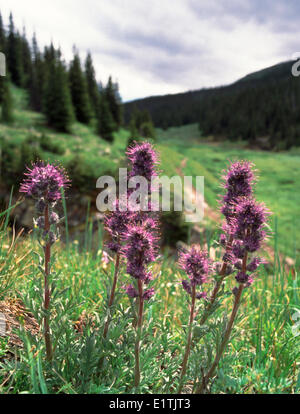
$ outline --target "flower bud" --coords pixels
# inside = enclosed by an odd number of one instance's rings
[[[50,224],[57,224],[59,221],[59,217],[57,213],[53,212],[50,215]]]

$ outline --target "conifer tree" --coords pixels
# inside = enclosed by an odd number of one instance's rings
[[[100,101],[99,108],[99,112],[97,117],[98,125],[98,132],[100,136],[104,139],[109,142],[113,142],[113,133],[116,129],[116,126],[113,118],[107,101],[106,100],[105,96],[101,96]]]
[[[141,138],[149,138],[154,139],[156,138],[155,129],[149,111],[145,110],[143,111],[139,111],[135,104],[132,112],[130,121],[129,125],[130,137],[129,135],[128,145],[130,145],[133,141],[137,141]]]
[[[6,42],[4,24],[3,26],[2,16],[0,12],[0,52],[4,54],[5,54],[5,44]],[[1,105],[3,98],[4,88],[4,84],[5,80],[3,76],[0,76],[0,105]]]
[[[23,82],[23,76],[22,57],[21,42],[20,35],[17,33],[15,31],[12,14],[10,14],[9,19],[9,31],[7,41],[6,53],[7,57],[7,68],[11,76],[11,81],[18,86],[22,86]]]
[[[5,53],[6,39],[5,35],[5,31],[3,22],[1,12],[0,13],[0,52]]]
[[[109,106],[110,111],[112,115],[112,116],[117,129],[121,126],[123,119],[123,113],[121,99],[119,93],[118,85],[117,83],[113,83],[112,80],[111,75],[108,80],[108,82],[104,90],[104,95]]]
[[[74,57],[70,65],[69,72],[69,79],[71,95],[75,113],[76,119],[80,122],[87,124],[90,122],[91,116],[91,110],[87,88],[86,80],[83,72],[82,72],[80,60],[78,53],[74,49]]]
[[[67,73],[64,65],[58,57],[53,59],[48,68],[47,74],[46,85],[44,92],[44,111],[49,125],[59,131],[65,132],[69,132],[73,118],[73,111],[71,101],[70,91],[68,85]]]
[[[23,77],[23,86],[28,89],[30,86],[30,80],[33,74],[32,71],[33,70],[32,65],[31,52],[29,44],[27,40],[26,35],[25,29],[24,27],[22,37],[20,38],[21,44],[22,57]]]
[[[93,64],[92,57],[90,53],[88,53],[85,62],[85,73],[89,98],[92,110],[93,110],[94,116],[96,116],[98,112],[99,108],[100,98],[100,94],[99,89],[97,84],[95,72]]]
[[[35,34],[34,33],[32,41],[32,75],[30,79],[29,89],[30,95],[30,104],[33,109],[40,112],[42,110],[43,90],[45,82],[45,69],[42,55],[39,50]]]

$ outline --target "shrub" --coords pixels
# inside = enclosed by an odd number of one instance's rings
[[[51,138],[43,133],[40,139],[40,146],[42,150],[53,153],[53,154],[62,155],[65,153],[65,150],[63,146],[58,142],[53,141]]]

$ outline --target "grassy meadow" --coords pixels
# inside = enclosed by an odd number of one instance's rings
[[[277,226],[279,249],[281,253],[297,260],[299,253],[300,229],[300,215],[299,211],[300,195],[300,184],[298,180],[300,173],[300,153],[298,149],[293,149],[289,151],[276,152],[248,149],[244,143],[214,142],[206,137],[202,137],[197,124],[180,127],[170,128],[166,131],[157,128],[157,148],[160,154],[162,172],[170,176],[178,174],[179,169],[183,175],[203,175],[205,182],[205,198],[208,204],[214,209],[218,209],[217,198],[220,191],[219,182],[221,172],[226,166],[229,160],[240,159],[247,159],[255,163],[260,178],[257,187],[257,198],[265,203],[274,214],[273,230]],[[72,134],[57,133],[45,126],[43,115],[27,110],[27,99],[26,94],[23,90],[13,87],[13,95],[17,109],[14,114],[16,119],[13,125],[6,125],[0,124],[0,139],[15,145],[19,145],[29,137],[36,136],[38,141],[44,134],[54,147],[59,146],[60,151],[51,152],[51,147],[40,147],[41,156],[51,162],[58,161],[67,166],[73,159],[74,175],[83,175],[84,181],[80,180],[78,184],[87,185],[89,190],[94,189],[95,180],[101,175],[110,174],[116,175],[123,158],[128,138],[128,133],[124,128],[115,134],[115,140],[112,145],[103,140],[93,131],[93,127],[89,127],[79,123],[73,125]],[[30,145],[38,145],[38,142],[30,142]]]
[[[121,287],[131,279],[125,274],[123,263],[108,338],[104,341],[101,334],[107,311],[108,287],[111,283],[114,269],[113,262],[106,263],[102,257],[102,235],[99,231],[99,248],[96,252],[89,249],[91,235],[87,229],[85,235],[85,248],[81,248],[75,240],[69,247],[57,244],[56,249],[55,302],[51,324],[55,347],[55,360],[51,365],[44,360],[44,346],[40,331],[29,326],[27,312],[19,312],[20,332],[16,331],[25,344],[23,349],[11,344],[7,337],[0,337],[0,393],[7,393],[175,393],[178,385],[179,370],[186,338],[185,332],[189,311],[187,297],[179,283],[183,275],[167,252],[154,266],[156,296],[145,307],[145,319],[141,355],[142,380],[138,391],[133,387],[132,380],[134,366],[133,347],[135,331],[132,325],[135,316],[135,308]],[[233,338],[221,362],[217,377],[211,389],[212,393],[297,393],[300,389],[299,360],[299,338],[293,332],[292,316],[299,307],[299,281],[295,273],[286,274],[284,269],[276,265],[260,270],[255,284],[244,292],[238,319],[235,326]],[[17,296],[38,321],[42,319],[41,302],[42,281],[36,264],[37,243],[34,234],[25,241],[17,240],[13,247],[3,223],[1,235],[0,254],[2,297],[6,306],[17,304]],[[201,339],[202,333],[196,324],[201,315],[201,305],[195,321],[193,347],[184,392],[190,393],[202,367],[212,358],[213,344],[220,340],[219,321],[225,322],[232,305],[230,289],[235,283],[228,277],[225,284],[225,299],[218,309],[214,319],[208,323],[205,340]],[[100,359],[105,357],[103,365],[99,368]]]
[[[10,309],[11,326],[16,328],[11,337],[0,336],[0,393],[176,393],[185,342],[189,311],[187,296],[180,284],[183,274],[176,264],[173,254],[166,248],[160,258],[153,266],[156,296],[146,304],[141,356],[141,384],[139,389],[134,388],[132,382],[134,363],[133,355],[135,308],[121,287],[130,281],[122,262],[116,298],[112,311],[112,320],[108,338],[104,340],[101,334],[108,313],[108,293],[113,279],[114,265],[113,260],[105,261],[103,254],[103,226],[99,224],[96,249],[91,248],[91,229],[88,219],[82,245],[76,239],[68,244],[55,243],[54,303],[51,326],[55,347],[55,359],[51,365],[45,360],[43,339],[37,323],[44,317],[41,308],[42,279],[38,272],[36,253],[38,246],[35,230],[26,237],[17,237],[9,226],[9,212],[1,213],[0,246],[0,312]],[[287,269],[280,257],[286,255],[295,260],[299,259],[300,219],[299,211],[300,195],[300,152],[295,150],[275,153],[250,149],[243,144],[226,142],[218,143],[201,136],[196,124],[183,127],[157,131],[156,147],[160,155],[162,171],[168,175],[203,175],[205,180],[205,198],[211,209],[217,209],[217,196],[220,191],[220,174],[230,159],[247,159],[255,163],[260,177],[257,186],[257,198],[265,203],[274,214],[271,223],[273,234],[269,242],[274,251],[274,260],[269,265],[260,267],[255,283],[243,292],[242,302],[231,343],[228,346],[211,389],[211,393],[300,393],[299,358],[300,354],[299,337],[295,335],[293,316],[295,311],[300,309],[299,290],[300,286],[295,265]],[[63,149],[60,153],[42,150],[42,156],[50,161],[57,160],[66,165],[76,154],[80,155],[88,179],[94,179],[108,172],[116,173],[123,159],[129,133],[124,129],[115,135],[115,140],[112,146],[94,134],[92,127],[74,124],[72,134],[56,133],[44,126],[42,115],[27,110],[25,91],[13,87],[13,95],[18,108],[15,112],[15,122],[11,125],[0,124],[0,138],[18,146],[31,135],[39,137],[43,134]],[[222,302],[207,325],[205,337],[197,322],[201,316],[201,304],[195,322],[191,357],[183,392],[191,393],[200,376],[201,368],[205,369],[214,356],[214,344],[219,342],[232,305],[233,278],[226,278]],[[220,255],[217,239],[220,222],[210,222],[206,237],[207,245]],[[12,340],[14,332],[23,342],[23,348]]]

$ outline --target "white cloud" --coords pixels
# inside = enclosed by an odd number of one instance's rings
[[[72,56],[72,47],[75,43],[84,59],[87,50],[91,50],[99,80],[105,81],[110,74],[119,81],[121,94],[124,100],[151,95],[172,93],[209,86],[214,86],[232,82],[248,73],[276,63],[289,57],[295,51],[290,49],[299,35],[299,30],[292,19],[294,31],[289,31],[286,27],[287,22],[291,22],[292,13],[285,5],[285,1],[273,0],[271,9],[257,1],[236,0],[230,3],[212,0],[118,0],[54,0],[50,2],[45,0],[0,0],[0,8],[6,23],[11,9],[17,27],[21,29],[25,23],[29,36],[35,30],[41,47],[53,40],[56,45],[60,45],[68,61]]]

